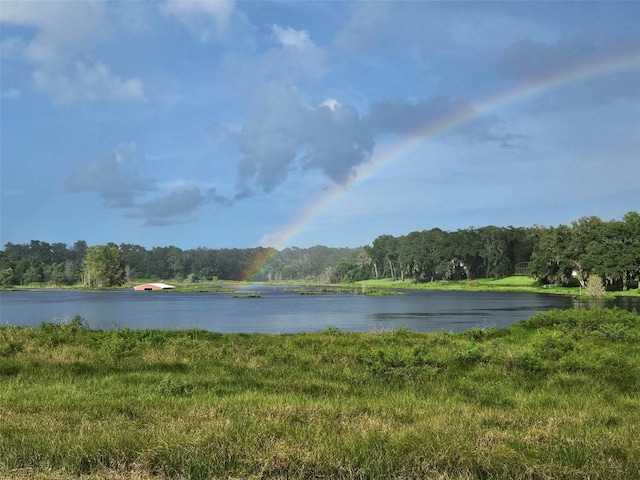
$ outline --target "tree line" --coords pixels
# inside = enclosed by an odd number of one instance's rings
[[[597,275],[604,280],[607,288],[625,290],[638,283],[640,275],[640,214],[631,210],[620,220],[604,221],[597,217],[584,217],[567,225],[555,227],[495,227],[470,228],[449,232],[437,228],[414,232],[398,237],[382,234],[355,259],[344,259],[336,267],[334,275],[347,282],[375,278],[408,279],[416,283],[440,280],[457,280],[479,278],[498,278],[514,274],[527,274],[542,284],[569,285],[573,280],[586,287],[589,275]]]
[[[173,246],[148,248],[126,243],[89,246],[83,240],[70,245],[33,240],[28,244],[7,243],[0,253],[0,286],[45,283],[63,285],[83,284],[93,286],[121,285],[136,279],[163,279],[190,283],[217,279],[265,281],[306,281],[322,283],[344,283],[377,278],[388,278],[419,283],[440,280],[471,280],[475,278],[499,278],[517,273],[530,275],[541,284],[567,285],[574,280],[585,286],[589,275],[597,275],[604,279],[609,288],[625,290],[637,284],[640,273],[640,215],[633,211],[624,215],[622,220],[603,221],[597,217],[585,217],[564,226],[503,227],[491,226],[447,231],[437,228],[412,232],[404,236],[380,235],[371,244],[358,248],[334,248],[319,246],[304,249],[292,247],[279,251],[273,248],[223,249],[201,248],[186,250]]]
[[[334,248],[319,246],[304,249],[293,247],[278,251],[274,248],[220,249],[201,248],[184,250],[174,246],[147,249],[143,246],[125,243],[89,246],[85,241],[78,241],[71,245],[33,240],[28,244],[6,243],[0,254],[0,286],[40,284],[102,286],[115,286],[125,284],[135,279],[162,279],[190,283],[220,279],[230,280],[283,281],[301,280],[328,284],[335,280],[332,275],[333,268],[340,260],[356,256],[362,248]]]
[[[390,278],[394,280],[410,280],[417,283],[439,280],[455,280],[479,278],[499,278],[513,274],[518,265],[524,266],[530,259],[540,234],[538,228],[506,227],[487,226],[482,228],[469,228],[452,232],[444,231],[438,228],[414,232],[398,237],[383,235],[376,238],[370,246],[363,247],[363,253],[355,260],[345,260],[336,267],[337,273],[345,281],[361,280],[367,278]]]
[[[606,286],[612,289],[626,290],[638,282],[640,275],[640,214],[633,211],[624,215],[621,221],[603,221],[597,217],[584,217],[570,224],[546,228],[536,245],[529,266],[529,274],[543,284],[550,283],[567,286],[573,277],[584,287],[590,275],[594,274],[604,279]]]

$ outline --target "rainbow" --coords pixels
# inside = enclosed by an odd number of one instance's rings
[[[318,216],[332,205],[352,187],[363,182],[384,167],[407,154],[427,140],[435,137],[477,118],[494,112],[516,103],[522,102],[544,93],[573,83],[622,72],[640,67],[640,51],[632,51],[625,54],[578,66],[553,75],[518,85],[501,93],[471,103],[472,108],[460,109],[432,123],[387,147],[372,157],[371,161],[359,168],[355,180],[333,185],[314,201],[301,210],[294,220],[270,236],[274,249],[280,250],[291,244],[296,235],[305,230]],[[258,271],[266,265],[273,255],[263,256],[247,270],[245,278],[252,279]]]

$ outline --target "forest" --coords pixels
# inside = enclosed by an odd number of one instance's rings
[[[595,216],[581,218],[566,225],[555,226],[507,227],[489,226],[446,231],[436,228],[412,232],[402,236],[380,235],[371,244],[356,248],[333,248],[320,245],[308,248],[289,247],[280,251],[273,248],[217,249],[203,248],[184,250],[175,246],[147,248],[127,243],[88,246],[85,241],[80,240],[71,245],[33,240],[28,244],[6,243],[0,254],[0,287],[37,284],[55,285],[118,286],[140,279],[169,280],[188,283],[217,280],[242,280],[274,282],[297,281],[324,283],[346,283],[377,278],[409,280],[416,283],[446,280],[471,280],[475,278],[499,278],[515,274],[529,275],[541,284],[568,285],[575,281],[584,286],[590,274],[601,276],[609,290],[625,290],[637,286],[640,275],[640,213],[631,210],[620,220],[605,221]]]

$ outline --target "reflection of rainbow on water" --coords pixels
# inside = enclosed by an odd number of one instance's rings
[[[272,246],[280,250],[291,244],[294,237],[323,212],[336,202],[348,189],[372,176],[383,167],[402,157],[425,141],[462,125],[474,119],[563,86],[601,76],[613,74],[640,67],[640,52],[634,51],[620,56],[611,57],[563,71],[557,74],[519,85],[497,95],[491,96],[473,103],[473,108],[466,108],[455,111],[449,115],[429,124],[374,155],[371,161],[358,170],[358,177],[350,183],[337,184],[328,189],[312,203],[302,210],[294,220],[271,236],[275,239]],[[270,249],[265,249],[264,253],[258,256],[246,271],[244,278],[251,280],[268,262],[275,253]]]

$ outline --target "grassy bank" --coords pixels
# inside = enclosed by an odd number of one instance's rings
[[[413,284],[410,280],[393,280],[389,279],[369,280],[357,282],[366,286],[378,288],[399,288],[406,289],[474,291],[511,292],[525,292],[570,295],[578,297],[586,294],[586,290],[577,286],[554,286],[550,285],[540,286],[531,277],[515,275],[495,280],[491,279],[481,279],[453,281],[438,281]],[[616,296],[640,296],[640,290],[635,288],[625,291],[610,291],[605,294],[605,298],[612,298]]]
[[[323,288],[333,292],[345,292],[382,295],[395,289],[418,290],[467,291],[514,292],[526,292],[552,294],[569,295],[576,297],[586,297],[586,290],[577,285],[569,286],[537,285],[534,279],[526,276],[515,275],[494,280],[490,279],[482,279],[451,281],[439,281],[420,283],[414,283],[410,280],[393,280],[389,278],[374,280],[367,280],[349,284],[321,284],[302,281],[274,282],[257,282],[222,280],[205,282],[187,283],[173,279],[166,280],[175,287],[172,292],[211,292],[232,293],[249,285],[267,285],[285,288],[309,288],[308,293],[321,292]],[[91,288],[78,285],[74,286],[59,286],[42,283],[11,287],[14,290],[28,290],[36,288],[57,289],[94,290],[129,290],[135,285],[157,281],[153,279],[136,279],[126,285],[115,287]],[[617,296],[640,296],[640,291],[635,284],[628,291],[610,291],[606,293],[604,298],[613,298]]]
[[[621,310],[569,310],[544,313],[505,329],[474,330],[462,333],[413,333],[406,330],[365,334],[329,330],[314,334],[276,335],[217,334],[200,331],[90,331],[77,319],[65,325],[45,324],[38,328],[0,327],[0,478],[267,478],[608,479],[638,478],[640,470],[640,317]]]

